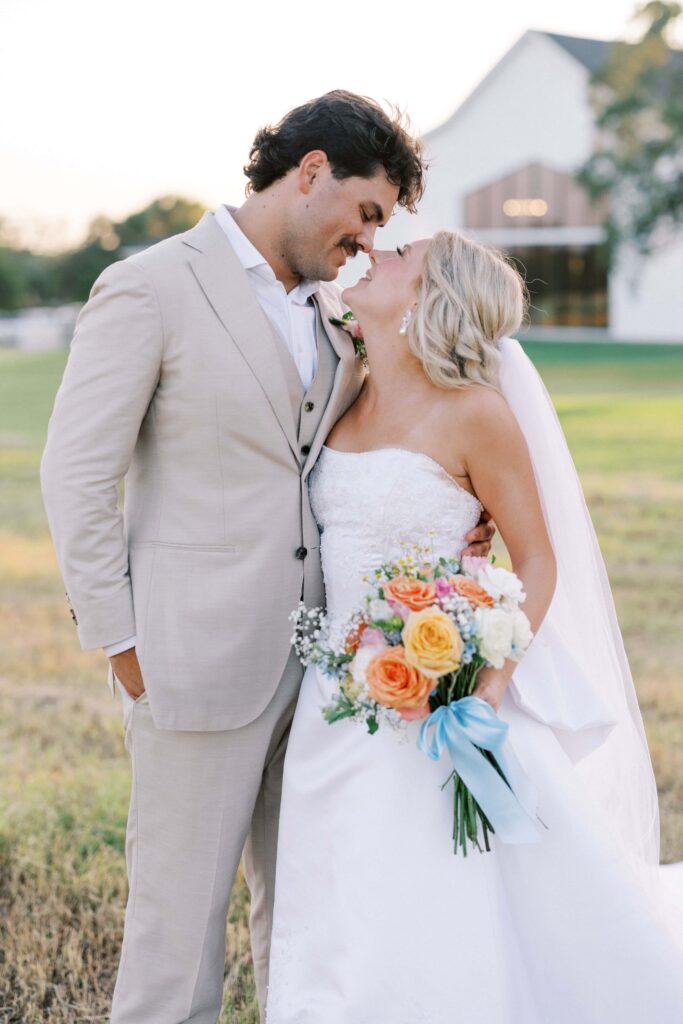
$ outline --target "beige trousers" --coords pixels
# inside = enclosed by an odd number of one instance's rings
[[[125,742],[132,756],[132,790],[126,838],[126,855],[129,884],[122,951],[112,1006],[111,1024],[216,1024],[222,1007],[227,914],[231,890],[243,851],[245,873],[251,894],[251,939],[259,1004],[264,1015],[274,890],[276,847],[284,754],[303,669],[292,651],[272,702],[256,720],[239,729],[213,732],[168,731],[155,728],[146,693],[136,701],[124,695]]]

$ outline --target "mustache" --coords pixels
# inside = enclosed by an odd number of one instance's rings
[[[338,245],[342,247],[354,257],[356,256],[360,248],[353,240],[348,239],[344,239]]]

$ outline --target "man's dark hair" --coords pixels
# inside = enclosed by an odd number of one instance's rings
[[[250,149],[249,162],[243,169],[249,179],[245,194],[263,191],[299,164],[306,153],[319,149],[326,153],[334,177],[339,180],[354,176],[371,178],[383,167],[389,181],[399,187],[398,204],[413,212],[425,189],[424,175],[427,166],[423,158],[421,142],[409,134],[410,120],[396,108],[391,107],[391,116],[373,99],[342,90],[334,90],[291,110],[274,126],[266,126],[258,131]]]

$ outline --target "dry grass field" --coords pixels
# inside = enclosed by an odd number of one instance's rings
[[[106,663],[102,653],[79,651],[43,515],[37,474],[47,421],[65,359],[64,354],[28,355],[0,350],[0,1023],[23,1024],[105,1021],[118,958],[126,891],[124,837],[130,778],[128,757],[123,748],[119,703],[111,699],[105,685]],[[578,465],[608,565],[646,725],[660,791],[663,861],[683,859],[683,613],[681,599],[683,564],[683,348],[653,346],[533,345],[528,348],[553,394]],[[248,951],[247,894],[241,880],[232,903],[222,1024],[252,1024],[257,1021]]]

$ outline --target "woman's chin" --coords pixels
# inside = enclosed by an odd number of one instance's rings
[[[365,277],[361,277],[354,284],[347,287],[342,291],[342,298],[347,294],[360,295],[362,294],[362,288],[367,285],[367,281]],[[359,287],[361,290],[360,292],[358,291]]]

